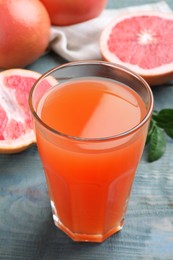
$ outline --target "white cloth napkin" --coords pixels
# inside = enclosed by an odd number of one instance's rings
[[[170,12],[172,11],[166,2],[162,1],[154,4],[147,4],[139,6],[129,7],[121,9],[105,9],[100,16],[94,19],[81,23],[75,25],[60,27],[56,26],[52,26],[51,31],[50,48],[56,53],[68,61],[80,60],[97,59],[101,59],[101,56],[99,48],[99,40],[101,32],[110,21],[118,16],[122,15],[124,13],[143,11],[153,11]]]

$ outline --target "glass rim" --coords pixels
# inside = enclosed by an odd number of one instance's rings
[[[121,138],[131,134],[135,132],[143,126],[149,119],[152,113],[154,105],[154,99],[152,91],[148,83],[138,74],[124,66],[114,63],[105,61],[91,60],[80,60],[82,61],[77,61],[67,62],[63,64],[57,66],[49,70],[40,76],[33,85],[30,91],[29,96],[29,104],[30,110],[34,118],[35,119],[45,128],[49,131],[58,136],[60,136],[64,138],[76,141],[88,142],[109,141]],[[120,70],[130,74],[139,80],[145,87],[148,93],[149,99],[149,106],[146,112],[145,116],[138,124],[124,132],[114,135],[102,137],[94,137],[90,138],[86,137],[80,137],[67,134],[57,130],[49,126],[45,123],[41,119],[38,115],[33,105],[32,96],[33,98],[34,91],[41,80],[46,79],[46,77],[51,76],[52,73],[62,68],[73,66],[77,66],[79,65],[103,65],[108,66],[114,68],[120,69]]]

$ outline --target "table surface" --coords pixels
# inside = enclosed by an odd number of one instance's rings
[[[33,146],[22,153],[11,155],[0,154],[0,260],[11,259],[17,260],[24,259],[29,260],[36,259],[52,260],[57,259],[68,260],[81,260],[122,259],[126,260],[131,259],[173,259],[173,162],[172,158],[173,150],[173,143],[169,137],[165,155],[158,161],[151,163],[146,162],[146,150],[144,153],[138,168],[127,213],[123,230],[100,244],[88,243],[75,243],[62,232],[54,226],[47,191],[45,179],[36,146]],[[168,107],[173,109],[173,83],[168,83],[164,85],[155,87],[154,86],[153,91],[155,99],[155,108],[159,109]],[[48,53],[27,68],[43,72],[66,61],[53,53]],[[130,1],[120,0],[122,1],[113,0],[108,3],[108,8],[118,8],[128,6]],[[154,3],[158,1],[147,1],[131,0],[130,4],[134,5],[146,3]],[[171,0],[166,2],[173,8],[173,1]]]

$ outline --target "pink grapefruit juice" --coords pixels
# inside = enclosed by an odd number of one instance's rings
[[[76,79],[56,86],[45,94],[38,105],[37,111],[39,116],[46,125],[55,130],[55,133],[48,131],[43,133],[42,129],[37,131],[37,140],[40,156],[43,164],[49,191],[55,224],[68,234],[72,239],[77,240],[92,241],[101,242],[109,236],[122,228],[125,214],[137,166],[141,157],[145,141],[147,130],[147,126],[141,128],[129,134],[117,137],[139,124],[146,115],[146,107],[140,96],[134,91],[128,87],[108,79],[96,78],[92,78]]]

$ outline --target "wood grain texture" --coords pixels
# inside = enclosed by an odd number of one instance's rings
[[[164,157],[157,161],[152,163],[146,162],[146,150],[145,150],[137,171],[123,230],[110,238],[101,244],[85,243],[78,243],[74,242],[54,226],[42,166],[38,154],[36,145],[17,155],[0,155],[0,260],[91,260],[133,260],[137,259],[168,260],[173,260],[173,144],[172,140],[168,138],[168,144]],[[153,91],[155,99],[155,108],[159,109],[168,107],[173,109],[173,82],[158,87],[154,87]],[[63,62],[63,60],[59,58],[52,53],[48,53],[28,68],[43,72],[53,66]],[[108,7],[123,7],[128,5],[128,1],[121,1],[111,0]],[[158,2],[156,1],[130,1],[131,5],[137,4]],[[167,1],[168,4],[173,7],[173,1]]]

